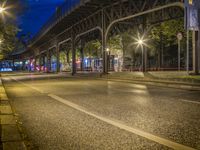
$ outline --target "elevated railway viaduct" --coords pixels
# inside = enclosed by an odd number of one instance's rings
[[[47,64],[47,70],[51,70],[50,59],[52,55],[56,55],[57,67],[56,71],[60,72],[59,59],[59,52],[65,47],[65,51],[72,50],[72,74],[75,74],[77,70],[76,67],[76,48],[79,47],[83,49],[85,42],[95,39],[99,39],[101,42],[101,47],[102,65],[103,67],[102,72],[107,73],[109,69],[108,66],[108,61],[107,42],[110,37],[124,31],[133,26],[142,25],[144,32],[148,30],[152,25],[157,24],[164,21],[172,19],[180,18],[184,16],[184,5],[182,0],[76,0],[72,2],[66,1],[62,6],[58,7],[55,13],[43,27],[30,43],[28,46],[28,50],[23,55],[24,59],[25,58],[39,59],[40,65],[42,62]],[[46,58],[46,62],[45,61],[44,57]]]

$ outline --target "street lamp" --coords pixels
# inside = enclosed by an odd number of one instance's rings
[[[4,20],[4,15],[8,16],[13,17],[7,10],[11,8],[11,6],[7,6],[5,1],[4,3],[0,5],[0,14],[3,20]]]
[[[109,52],[111,50],[108,48],[106,48],[106,51]]]
[[[107,66],[109,72],[110,69],[110,49],[108,48],[106,48],[107,56],[106,54],[107,58]]]
[[[141,47],[142,51],[142,70],[143,72],[147,69],[145,68],[146,66],[146,54],[145,56],[145,67],[144,65],[144,46],[148,45],[144,42],[147,40],[144,40],[144,37],[139,37],[138,35],[138,39],[134,39],[136,40],[137,48],[140,47]]]

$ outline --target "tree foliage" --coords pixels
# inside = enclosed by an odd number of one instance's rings
[[[169,20],[153,26],[148,30],[148,33],[143,33],[141,28],[140,30],[138,26],[137,26],[129,28],[127,31],[113,36],[108,39],[107,44],[107,48],[109,48],[110,52],[110,54],[115,56],[116,57],[122,56],[123,58],[123,62],[124,66],[139,66],[141,63],[141,59],[142,55],[141,46],[138,46],[137,41],[137,39],[142,38],[140,37],[145,36],[143,37],[145,41],[145,46],[147,50],[148,56],[154,64],[159,62],[157,61],[161,61],[163,60],[157,58],[161,57],[158,55],[163,55],[163,59],[167,58],[165,59],[171,58],[171,63],[176,64],[175,60],[177,60],[177,35],[178,33],[182,33],[183,37],[181,44],[182,57],[184,57],[184,52],[186,45],[186,33],[184,27],[184,22],[183,17],[179,19]],[[90,57],[94,56],[98,56],[96,54],[97,50],[101,47],[100,42],[101,41],[94,40],[86,44],[84,51],[85,55]]]
[[[9,55],[16,47],[16,46],[19,42],[16,37],[18,30],[17,26],[16,25],[16,21],[17,15],[22,12],[23,9],[21,4],[20,0],[1,0],[0,5],[0,6],[4,6],[6,9],[4,14],[4,12],[0,14],[0,59],[2,59]]]
[[[97,57],[97,58],[101,56],[101,44],[99,40],[95,40],[91,41],[87,43],[86,44],[84,48],[84,55],[87,57],[91,57],[89,58],[95,57],[93,58]]]
[[[184,22],[184,21],[181,17],[181,19],[172,20],[164,22],[157,26],[153,27],[151,31],[150,30],[149,38],[151,38],[158,47],[162,39],[162,43],[166,46],[173,45],[177,44],[177,35],[178,33],[182,33],[184,36],[182,37],[185,37]]]
[[[2,59],[13,51],[15,47],[16,39],[17,28],[13,24],[5,23],[7,24],[1,23],[0,24],[0,42],[1,40],[0,45],[0,59]]]

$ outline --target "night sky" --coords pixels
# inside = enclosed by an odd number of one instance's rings
[[[22,15],[18,17],[18,25],[21,30],[22,31],[18,34],[20,35],[25,34],[30,34],[31,36],[31,37],[37,33],[42,26],[49,18],[55,11],[57,6],[61,5],[64,1],[65,0],[21,0],[23,5],[25,6],[25,9]]]

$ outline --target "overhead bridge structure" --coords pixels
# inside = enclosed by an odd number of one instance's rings
[[[72,51],[72,74],[75,74],[77,70],[76,55],[76,50],[78,46],[82,50],[85,42],[95,39],[99,39],[101,42],[102,72],[107,73],[109,68],[108,65],[108,56],[107,45],[108,39],[112,36],[124,31],[131,26],[142,25],[144,31],[148,31],[151,26],[170,19],[180,18],[184,16],[184,6],[182,0],[67,0],[63,5],[57,8],[55,13],[49,20],[42,28],[38,34],[32,39],[28,46],[28,50],[23,55],[24,59],[25,58],[39,59],[39,65],[46,64],[47,68],[46,71],[51,70],[51,56],[54,55],[56,62],[56,71],[60,71],[59,55],[60,51],[64,48]]]

